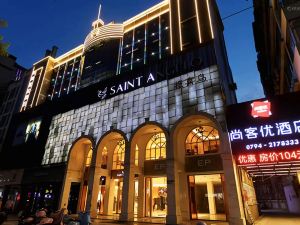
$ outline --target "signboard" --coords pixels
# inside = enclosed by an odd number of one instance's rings
[[[197,172],[216,171],[221,171],[223,170],[223,166],[221,156],[218,154],[209,154],[209,155],[189,156],[186,157],[185,162],[185,168],[186,172]]]
[[[241,165],[292,161],[300,161],[300,105],[298,104],[300,97],[300,93],[293,93],[285,95],[279,96],[267,100],[265,99],[233,105],[228,107],[227,112],[227,125],[233,154],[236,158],[237,163]]]
[[[124,170],[112,170],[111,173],[111,178],[116,179],[123,178],[124,176]]]
[[[165,159],[161,160],[153,160],[145,161],[144,164],[144,175],[161,175],[166,174],[167,164]]]

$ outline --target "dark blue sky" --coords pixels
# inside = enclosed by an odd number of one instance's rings
[[[53,0],[1,0],[1,13],[0,17],[8,21],[8,28],[0,30],[4,37],[6,42],[11,42],[9,52],[18,58],[17,62],[21,65],[29,68],[35,62],[42,58],[46,49],[56,44],[59,48],[59,55],[83,43],[84,39],[91,29],[91,24],[97,17],[99,3],[101,2],[102,6],[102,19],[106,22],[114,21],[121,22],[131,17],[153,5],[161,1],[159,0]],[[252,31],[253,11],[252,9],[231,18],[224,20],[225,32],[225,37],[229,59],[234,78],[238,86],[237,95],[240,102],[252,99],[263,97],[263,93],[256,65],[256,56]],[[217,0],[222,18],[251,5],[253,1],[239,0]]]

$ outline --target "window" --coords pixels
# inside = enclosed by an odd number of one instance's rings
[[[107,164],[108,154],[107,147],[104,147],[102,152],[102,156],[101,167],[103,169],[107,169]]]
[[[164,133],[160,133],[153,135],[149,141],[148,142],[146,148],[146,156],[145,160],[150,160],[165,159],[166,157],[166,138]]]
[[[113,164],[112,169],[115,170],[124,169],[124,165],[125,151],[125,140],[120,140],[122,141],[119,141],[114,151],[113,158]]]
[[[209,126],[202,126],[194,129],[189,133],[186,139],[186,155],[201,155],[203,154],[217,152],[219,147],[220,142],[219,139],[219,134],[217,130],[213,127]]]
[[[86,161],[86,165],[84,166],[89,167],[91,165],[92,157],[92,155],[93,151],[91,146],[90,149],[88,153]]]
[[[139,154],[139,150],[138,145],[136,145],[135,152],[135,165],[138,166]]]

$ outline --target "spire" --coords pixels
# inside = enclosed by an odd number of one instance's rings
[[[101,13],[101,9],[102,7],[100,2],[98,14],[98,18],[97,18],[99,21]]]

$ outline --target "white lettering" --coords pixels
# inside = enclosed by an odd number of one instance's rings
[[[138,86],[141,86],[141,78],[143,78],[143,76],[138,77],[136,78],[138,81]]]
[[[121,92],[123,92],[123,88],[121,84],[119,84],[118,89],[117,87],[116,93]]]
[[[132,83],[128,81],[127,83],[129,88],[130,85],[133,89],[135,86],[135,84],[134,79]]]
[[[113,86],[109,89],[111,90],[110,95],[112,95],[116,93],[115,86]]]
[[[151,72],[147,80],[147,82],[148,84],[151,79],[154,83],[155,81],[155,79],[153,75],[152,74]]]

